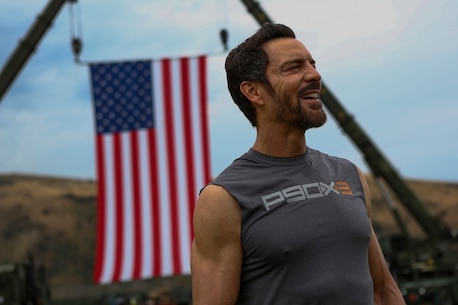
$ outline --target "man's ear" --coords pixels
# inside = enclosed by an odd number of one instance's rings
[[[258,104],[263,104],[264,102],[262,99],[260,89],[261,85],[258,83],[253,82],[249,81],[243,81],[240,85],[240,89],[242,93],[250,102]]]

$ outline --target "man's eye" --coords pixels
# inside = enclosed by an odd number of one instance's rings
[[[300,66],[296,64],[297,65],[293,65],[289,66],[287,70],[289,71],[299,69],[300,67]]]

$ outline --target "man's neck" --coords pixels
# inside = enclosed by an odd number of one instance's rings
[[[306,141],[304,133],[300,131],[292,132],[283,132],[279,129],[267,131],[258,130],[256,140],[252,148],[257,151],[266,155],[277,157],[289,157],[301,155],[305,153],[306,149]]]

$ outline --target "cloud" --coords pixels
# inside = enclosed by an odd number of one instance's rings
[[[306,2],[298,0],[279,1],[265,0],[260,3],[274,21],[290,25],[311,50],[326,83],[401,172],[409,176],[458,179],[458,175],[450,170],[457,161],[457,144],[451,140],[456,133],[455,81],[458,20],[454,13],[458,8],[457,2],[450,0],[363,1],[359,0],[340,1],[330,0]],[[225,26],[229,31],[229,46],[233,47],[257,30],[258,25],[240,1],[187,0],[155,1],[143,0],[133,1],[79,1],[84,48],[81,59],[88,61],[161,58],[165,56],[212,54],[209,59],[210,115],[213,169],[215,174],[252,145],[255,133],[231,99],[225,84],[224,57],[218,31]],[[50,172],[61,175],[89,177],[94,175],[92,107],[87,67],[74,65],[69,43],[70,33],[68,6],[59,13],[53,25],[0,104],[0,156],[2,160],[0,171]],[[0,12],[0,33],[2,37],[0,63],[4,62],[46,4],[46,0],[26,0],[4,3]],[[361,154],[331,118],[324,128],[308,132],[307,144],[327,152],[346,157],[364,167]]]

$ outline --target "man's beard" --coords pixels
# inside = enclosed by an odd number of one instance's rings
[[[323,108],[311,110],[304,110],[298,97],[295,103],[291,103],[288,97],[275,95],[274,98],[274,105],[277,112],[277,119],[281,121],[286,122],[293,126],[305,131],[306,130],[312,128],[321,127],[326,122],[327,118],[326,114],[323,109]]]

